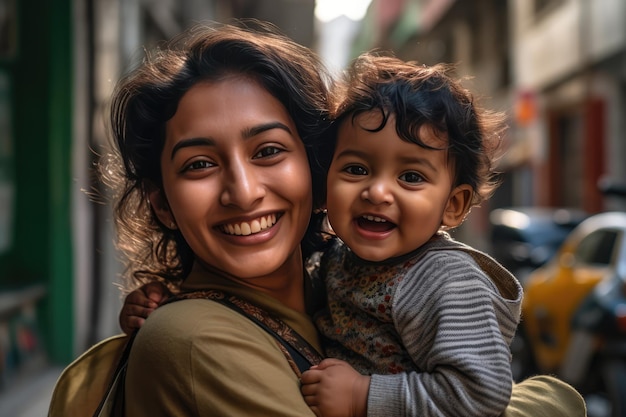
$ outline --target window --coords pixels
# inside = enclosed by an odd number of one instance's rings
[[[534,0],[534,5],[533,9],[535,17],[540,16],[552,9],[558,7],[559,4],[562,3],[562,0]]]
[[[0,0],[0,59],[12,58],[15,54],[16,50],[16,31],[17,21],[15,4],[15,0]]]
[[[613,230],[600,230],[592,233],[584,238],[580,243],[576,251],[575,255],[577,262],[590,265],[609,265],[614,251],[614,247],[618,236],[618,232]]]

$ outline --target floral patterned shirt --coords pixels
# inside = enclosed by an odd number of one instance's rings
[[[319,275],[324,280],[327,292],[327,307],[315,314],[315,322],[322,335],[327,355],[348,361],[359,373],[372,375],[368,403],[368,416],[442,416],[457,415],[462,408],[464,416],[499,415],[506,407],[510,398],[512,383],[509,346],[519,321],[522,289],[516,278],[489,256],[457,241],[442,232],[417,250],[404,256],[383,262],[368,262],[357,257],[338,239],[320,260]]]

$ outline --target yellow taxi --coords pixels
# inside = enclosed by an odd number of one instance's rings
[[[572,367],[568,360],[580,362],[581,358],[575,355],[582,347],[575,344],[583,342],[572,335],[572,324],[583,303],[593,291],[605,291],[617,287],[617,299],[612,301],[617,303],[612,310],[615,314],[616,328],[626,332],[626,282],[626,212],[611,212],[594,215],[585,220],[570,233],[552,260],[529,275],[524,287],[525,292],[522,310],[522,325],[536,366],[540,371],[560,374],[567,371],[564,367]]]

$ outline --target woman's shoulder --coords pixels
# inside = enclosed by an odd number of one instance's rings
[[[265,332],[243,315],[217,302],[205,299],[189,299],[170,303],[156,309],[148,318],[142,327],[139,334],[144,333],[144,338],[151,340],[163,339],[170,342],[175,341],[192,344],[200,340],[204,342],[219,343],[220,339],[230,338],[235,339],[258,339],[265,336]]]
[[[272,336],[241,314],[219,303],[204,299],[192,299],[179,301],[159,307],[146,321],[138,333],[131,351],[127,379],[134,407],[142,407],[146,404],[138,404],[136,393],[140,391],[145,399],[154,394],[155,390],[164,393],[152,407],[151,411],[163,412],[163,403],[174,408],[176,415],[242,415],[243,408],[268,410],[276,407],[276,401],[288,395],[290,403],[284,406],[297,409],[299,415],[306,415],[306,405],[300,400],[298,379]],[[241,385],[242,381],[261,381],[267,380],[267,374],[272,376],[271,388],[263,384]],[[236,396],[239,402],[223,402],[222,397],[225,393],[232,398]],[[188,407],[194,407],[196,411],[191,413]],[[268,411],[261,414],[273,415]]]

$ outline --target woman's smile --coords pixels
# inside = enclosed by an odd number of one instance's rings
[[[269,215],[259,217],[250,221],[244,221],[232,223],[226,223],[220,226],[220,229],[225,233],[230,235],[245,236],[258,233],[274,226],[280,216],[274,213]]]

